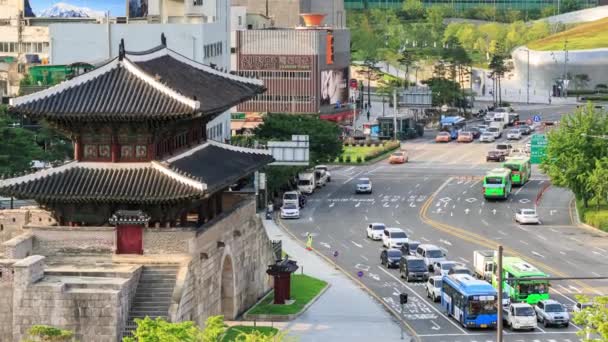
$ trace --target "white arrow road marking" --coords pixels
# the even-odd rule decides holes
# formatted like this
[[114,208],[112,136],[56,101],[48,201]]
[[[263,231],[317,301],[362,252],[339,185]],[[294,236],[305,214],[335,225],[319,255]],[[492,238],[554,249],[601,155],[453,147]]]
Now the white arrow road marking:
[[357,202],[355,205],[355,207],[359,207],[361,203],[362,202]]
[[421,237],[421,241],[422,240],[426,242],[430,242],[430,240],[424,237]]
[[441,328],[435,321],[431,320],[431,322],[433,325],[434,326],[430,329],[435,330],[439,330]]
[[368,271],[370,268],[370,266],[363,264],[356,264],[355,267],[356,269],[364,271]]
[[441,205],[440,201],[439,203],[438,201],[435,206],[438,207]]
[[469,203],[473,203],[474,202],[478,200],[475,198],[467,198],[465,201]]
[[482,209],[479,209],[478,215],[479,214],[483,213],[482,212]]
[[329,208],[332,208],[335,204],[335,202],[331,202],[333,203],[330,203]]
[[560,254],[565,255],[566,255],[566,253],[562,251],[559,251]]
[[525,204],[531,202],[529,199],[523,198],[525,199],[520,199],[519,202],[523,204]]
[[409,207],[412,207],[413,208],[417,206],[412,202],[410,202]]
[[550,215],[553,216],[557,211],[558,210],[550,210]]
[[453,212],[450,212],[450,216],[453,217]]
[[397,220],[395,220],[395,223],[399,225],[401,223]]
[[596,255],[600,255],[601,257],[602,254],[596,251],[592,251],[592,253]]
[[534,255],[538,256],[542,258],[544,258],[546,257],[541,254],[535,251],[530,252]]
[[331,246],[328,244],[324,242],[320,242],[320,246],[321,245],[328,249],[331,249]]
[[352,243],[356,246],[360,248],[364,247],[362,245],[355,242],[351,240]]
[[368,273],[368,276],[376,280],[376,281],[380,281],[380,277],[376,274],[370,273]]
[[452,243],[446,240],[442,239],[439,240],[439,241],[444,244],[451,246],[452,246]]
[[386,201],[383,205],[383,207],[386,207],[384,208],[389,207],[389,203],[387,202]]
[[526,245],[530,245],[528,243],[522,240],[520,240],[518,241]]
[[582,291],[576,287],[575,287],[571,285],[568,286],[568,287],[576,292],[580,294],[581,292],[582,294]]
[[445,197],[438,200],[441,202],[446,202],[446,203],[451,201],[452,199],[449,197]]
[[492,213],[495,215],[497,210],[496,209],[492,209]]
[[471,211],[467,208],[465,208],[465,214],[469,214],[469,211]]

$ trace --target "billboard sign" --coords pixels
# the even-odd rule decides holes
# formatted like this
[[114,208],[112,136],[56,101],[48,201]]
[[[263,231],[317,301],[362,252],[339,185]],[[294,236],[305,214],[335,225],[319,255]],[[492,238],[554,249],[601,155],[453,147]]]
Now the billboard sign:
[[240,70],[311,70],[313,61],[312,56],[300,55],[292,55],[288,56],[278,55],[241,55],[240,60]]
[[[53,0],[24,0],[24,17],[54,18],[99,18],[104,17],[108,11],[111,17],[126,16],[126,4],[125,0],[106,0],[102,1],[86,0],[65,0],[61,1]],[[141,0],[147,3],[148,0]]]
[[321,105],[326,105],[343,104],[348,102],[348,67],[343,69],[325,70],[321,72]]

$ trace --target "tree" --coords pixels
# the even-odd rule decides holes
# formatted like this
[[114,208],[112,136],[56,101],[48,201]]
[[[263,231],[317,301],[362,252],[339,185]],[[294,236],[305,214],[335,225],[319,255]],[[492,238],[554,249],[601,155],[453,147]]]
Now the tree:
[[601,203],[605,201],[608,197],[608,157],[603,158],[595,161],[595,168],[591,172],[589,176],[588,185],[587,189],[590,193],[594,194],[591,199],[595,201],[598,210],[599,210]]
[[[208,342],[220,342],[219,338],[226,330],[225,326],[219,335],[209,334],[205,336],[212,339],[203,339],[203,334],[199,328],[191,321],[175,323],[170,323],[159,317],[154,320],[147,316],[143,319],[134,319],[137,324],[137,328],[133,333],[133,337],[127,337],[123,338],[123,342]],[[213,325],[217,316],[208,318],[207,323],[211,320]],[[223,317],[219,316],[220,317],[223,325]]]
[[458,100],[461,95],[460,90],[460,85],[456,82],[447,79],[442,77],[434,77],[421,82],[424,84],[428,85],[432,92],[432,101],[434,106],[440,106],[444,104],[453,105]]
[[416,19],[424,17],[425,11],[424,6],[420,0],[405,0],[402,5],[402,13],[406,18],[411,19]]
[[608,140],[593,138],[593,136],[604,135],[608,132],[608,124],[605,111],[594,108],[594,104],[590,103],[579,108],[571,115],[563,116],[559,126],[547,134],[546,156],[541,164],[541,169],[551,178],[553,185],[570,188],[577,198],[582,200],[585,207],[588,207],[588,202],[596,193],[590,191],[589,180],[597,161],[608,156]]
[[579,0],[562,0],[561,2],[560,11],[561,13],[565,13],[579,10],[582,8]]
[[491,60],[489,64],[489,68],[491,69],[491,76],[494,80],[495,86],[495,90],[494,94],[496,99],[496,94],[498,97],[498,105],[502,104],[501,89],[501,80],[505,73],[509,70],[505,64],[505,56],[499,53],[493,55]]
[[577,300],[582,303],[592,303],[593,305],[578,312],[575,312],[573,316],[573,322],[583,328],[576,333],[586,342],[608,342],[608,296],[596,296],[591,299],[585,296],[577,295]]
[[310,163],[314,164],[327,162],[335,160],[342,152],[342,144],[339,138],[341,132],[339,127],[333,122],[322,120],[315,116],[307,115],[277,114],[270,114],[264,118],[264,122],[254,130],[254,134],[261,140],[291,140],[291,135],[308,135],[310,147]]
[[8,115],[5,109],[0,109],[0,141],[3,141],[0,145],[0,175],[7,175],[31,170],[31,160],[40,160],[44,155],[44,151],[36,144],[35,135],[32,131],[13,125],[14,123]]
[[28,338],[23,342],[31,342],[35,341],[46,342],[67,342],[72,340],[74,333],[69,330],[65,330],[57,328],[51,326],[41,325],[33,325],[28,331]]
[[527,30],[526,40],[529,42],[543,38],[548,36],[551,34],[551,30],[550,26],[548,22],[544,20],[540,20],[534,22]]
[[548,17],[555,15],[557,13],[557,9],[556,6],[547,6],[543,8],[542,7],[540,15],[542,19],[543,18]]

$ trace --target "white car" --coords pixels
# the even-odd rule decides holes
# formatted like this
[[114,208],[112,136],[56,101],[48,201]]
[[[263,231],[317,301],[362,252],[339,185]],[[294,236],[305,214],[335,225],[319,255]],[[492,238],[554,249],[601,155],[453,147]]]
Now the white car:
[[593,306],[593,303],[584,303],[578,302],[574,305],[573,310],[575,312],[580,312],[587,308],[589,308]]
[[417,247],[416,251],[416,255],[424,259],[426,266],[431,272],[434,271],[434,264],[438,262],[446,260],[446,253],[441,249],[437,246],[430,244],[422,244]]
[[539,218],[535,209],[518,209],[515,214],[515,220],[517,223],[524,224],[540,224],[540,222]]
[[493,142],[495,141],[495,137],[493,133],[487,132],[485,132],[481,134],[479,140],[481,142]]
[[431,299],[435,302],[439,301],[441,299],[442,283],[442,276],[433,276],[431,277],[430,277],[425,285],[427,294],[427,297]]
[[524,151],[529,154],[530,152],[531,154],[531,142],[530,144],[529,142],[525,144],[525,146]]
[[507,139],[510,140],[519,140],[522,138],[522,134],[520,130],[518,129],[512,129],[507,132]]
[[297,204],[291,203],[285,203],[281,208],[281,210],[280,217],[284,219],[291,218],[296,218],[296,219],[300,217],[300,212],[299,207]]
[[454,267],[459,265],[461,264],[454,261],[442,260],[444,261],[439,261],[434,263],[433,265],[434,273],[439,276],[448,275],[450,270]]
[[372,183],[370,179],[366,177],[364,178],[359,178],[357,181],[355,191],[356,194],[363,193],[367,193],[371,194],[372,192]]
[[395,248],[399,249],[405,243],[409,241],[407,235],[402,229],[398,228],[385,228],[383,232],[382,238],[383,246],[389,248]]
[[383,233],[386,227],[385,224],[381,223],[371,223],[366,227],[367,237],[373,240],[382,240]]
[[315,165],[315,170],[321,170],[325,171],[325,173],[327,177],[327,182],[331,182],[331,173],[329,171],[327,166],[325,165],[317,165],[316,167]]

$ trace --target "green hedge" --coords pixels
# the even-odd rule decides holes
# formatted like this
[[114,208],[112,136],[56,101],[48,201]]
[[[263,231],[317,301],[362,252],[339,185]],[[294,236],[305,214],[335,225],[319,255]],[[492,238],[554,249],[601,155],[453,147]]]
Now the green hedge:
[[581,100],[584,101],[608,101],[608,95],[590,95],[582,97],[581,96]]
[[604,94],[608,94],[608,89],[600,89],[594,90],[586,89],[583,89],[579,90],[568,90],[568,94],[569,96],[582,95],[589,95]]
[[577,199],[576,203],[580,218],[583,222],[588,224],[592,226],[608,232],[608,204],[602,203],[599,207],[592,201],[589,202],[589,207],[585,208],[582,201]]

